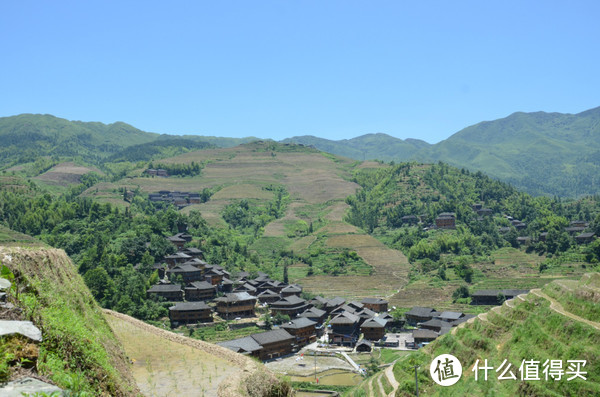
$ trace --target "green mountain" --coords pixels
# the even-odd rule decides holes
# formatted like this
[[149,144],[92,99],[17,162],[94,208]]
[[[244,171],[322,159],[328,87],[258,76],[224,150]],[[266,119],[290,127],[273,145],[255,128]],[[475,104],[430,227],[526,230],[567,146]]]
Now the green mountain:
[[411,139],[403,140],[381,133],[369,134],[350,139],[335,141],[325,139],[313,136],[297,136],[283,140],[284,143],[298,143],[315,147],[322,151],[355,159],[362,160],[375,159],[387,161],[402,159],[409,159],[417,151],[431,146],[427,142],[416,139]]
[[518,112],[499,120],[482,122],[464,129],[445,140],[434,145],[413,139],[402,140],[383,134],[371,134],[347,140],[333,141],[307,136],[289,138],[287,141],[312,145],[321,150],[361,160],[368,159],[433,162],[442,161],[458,167],[479,171],[507,182],[534,195],[557,195],[565,198],[597,193],[600,182],[600,144],[597,139],[600,133],[600,107],[576,114],[547,113],[543,112],[527,113]]

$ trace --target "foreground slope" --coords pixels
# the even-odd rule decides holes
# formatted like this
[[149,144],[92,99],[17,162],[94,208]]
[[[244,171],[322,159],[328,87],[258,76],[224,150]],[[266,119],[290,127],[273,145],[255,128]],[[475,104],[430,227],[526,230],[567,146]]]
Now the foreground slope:
[[[84,392],[96,396],[133,396],[139,394],[129,370],[129,365],[121,346],[105,320],[101,311],[70,260],[62,250],[48,248],[31,245],[29,248],[0,246],[0,260],[14,276],[13,284],[15,287],[9,295],[9,300],[23,311],[21,320],[31,320],[42,332],[43,340],[39,346],[39,353],[36,366],[38,375],[47,378],[61,388],[75,392]],[[3,354],[2,365],[10,365],[10,361],[3,361],[9,357]],[[19,369],[17,364],[11,371],[16,371],[11,376],[17,376]]]
[[[600,304],[600,273],[587,274],[579,281],[555,281],[540,289],[535,289],[526,295],[522,295],[460,326],[419,351],[398,361],[393,370],[399,385],[396,396],[410,396],[414,394],[414,365],[419,365],[419,384],[422,395],[443,396],[462,396],[466,395],[491,396],[600,396]],[[440,354],[452,354],[460,360],[463,370],[462,378],[453,387],[442,387],[433,382],[429,374],[430,362]],[[562,360],[563,377],[546,381],[542,366],[546,360]],[[537,360],[539,380],[521,380],[520,366],[523,360]],[[568,380],[573,375],[567,360],[585,360],[586,364],[581,370],[585,380],[578,377]],[[512,365],[510,369],[517,379],[511,380],[497,380],[502,371],[496,372],[505,359]],[[488,372],[488,380],[484,381],[484,371],[478,371],[479,379],[475,380],[473,368],[479,358],[479,368],[486,358],[493,369]]]
[[123,345],[133,364],[133,374],[140,389],[145,396],[177,396],[181,395],[192,396],[244,396],[248,380],[251,375],[257,376],[262,372],[269,379],[273,379],[259,363],[245,356],[233,352],[220,346],[189,338],[157,328],[128,316],[113,311],[105,310],[106,319]]

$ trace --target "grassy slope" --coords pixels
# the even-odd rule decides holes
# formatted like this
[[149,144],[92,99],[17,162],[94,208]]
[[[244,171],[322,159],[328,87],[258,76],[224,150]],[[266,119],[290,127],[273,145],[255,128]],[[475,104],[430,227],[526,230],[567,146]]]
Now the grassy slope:
[[104,319],[101,311],[70,260],[62,250],[36,247],[27,248],[0,246],[0,259],[15,275],[19,293],[17,298],[18,306],[23,307],[25,319],[30,319],[42,330],[44,339],[41,344],[37,367],[40,374],[50,379],[62,388],[78,391],[83,391],[100,396],[124,396],[137,395],[138,391],[129,371],[129,366],[122,348]]
[[[595,316],[600,292],[599,274],[585,275],[581,282],[568,281],[569,290],[560,282],[553,282],[539,291],[534,291],[526,296],[510,301],[473,321],[440,338],[422,350],[398,361],[394,369],[394,375],[401,385],[396,395],[407,396],[414,394],[414,370],[412,365],[419,365],[420,391],[425,395],[462,396],[466,395],[497,396],[525,395],[540,396],[595,396],[600,394],[600,372],[597,367],[600,354],[600,322],[591,323],[585,317]],[[565,370],[567,360],[587,360],[587,380],[533,381],[521,381],[517,371],[523,359],[544,361],[548,359],[563,360]],[[461,362],[463,367],[463,377],[454,387],[440,388],[430,379],[429,366],[433,358],[444,353],[454,354]],[[488,381],[475,381],[472,368],[476,359],[486,360],[496,368],[507,358],[511,364],[518,380],[497,381],[495,372],[491,372]],[[560,296],[563,308],[544,295],[556,294],[557,289],[561,291]],[[578,316],[568,311],[572,304],[580,308]],[[582,298],[589,304],[585,308],[577,304]]]

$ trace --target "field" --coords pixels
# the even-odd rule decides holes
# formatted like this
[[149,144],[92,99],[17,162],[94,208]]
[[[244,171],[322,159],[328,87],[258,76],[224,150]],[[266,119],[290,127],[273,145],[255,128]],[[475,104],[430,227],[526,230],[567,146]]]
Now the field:
[[132,364],[132,371],[139,388],[145,396],[216,396],[219,389],[224,390],[227,385],[233,390],[237,390],[242,374],[249,371],[254,372],[258,368],[258,364],[247,358],[221,347],[183,337],[151,326],[129,317],[115,312],[105,311],[106,319],[122,344]]
[[65,162],[55,166],[46,172],[33,179],[35,179],[47,185],[65,187],[71,184],[79,184],[81,176],[90,172],[94,172],[100,175],[103,173],[96,168],[81,166],[71,162]]

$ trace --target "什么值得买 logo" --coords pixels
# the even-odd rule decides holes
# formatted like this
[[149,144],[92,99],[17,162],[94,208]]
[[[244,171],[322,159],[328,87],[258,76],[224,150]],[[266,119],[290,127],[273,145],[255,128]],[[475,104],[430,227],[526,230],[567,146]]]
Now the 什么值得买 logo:
[[455,384],[460,378],[462,374],[462,366],[459,360],[454,356],[450,354],[443,354],[434,358],[430,366],[430,373],[434,381],[441,386],[450,386]]

